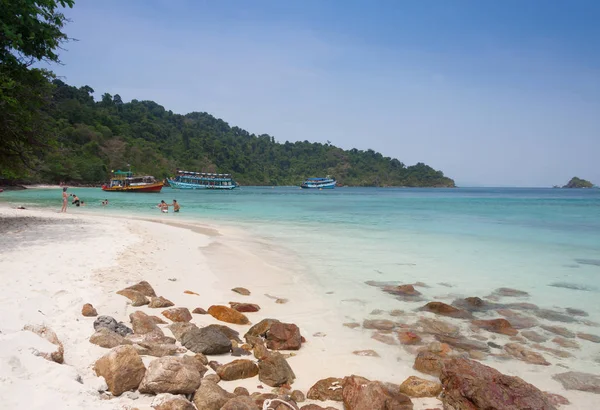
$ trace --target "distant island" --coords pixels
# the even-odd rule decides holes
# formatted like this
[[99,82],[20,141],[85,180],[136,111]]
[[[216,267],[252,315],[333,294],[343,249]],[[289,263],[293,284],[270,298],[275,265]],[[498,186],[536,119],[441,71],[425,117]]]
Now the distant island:
[[593,188],[594,184],[589,181],[575,177],[573,177],[567,184],[562,187],[563,188]]

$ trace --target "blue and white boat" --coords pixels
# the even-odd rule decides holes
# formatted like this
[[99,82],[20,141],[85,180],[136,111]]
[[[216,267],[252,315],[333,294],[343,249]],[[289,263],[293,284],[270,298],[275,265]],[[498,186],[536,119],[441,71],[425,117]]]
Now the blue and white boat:
[[174,189],[206,189],[229,190],[236,188],[238,185],[232,178],[230,174],[205,173],[185,171],[178,171],[176,177],[172,178],[167,178],[168,185]]
[[328,176],[324,178],[308,178],[301,184],[301,188],[311,189],[331,189],[335,188],[336,184],[336,180]]

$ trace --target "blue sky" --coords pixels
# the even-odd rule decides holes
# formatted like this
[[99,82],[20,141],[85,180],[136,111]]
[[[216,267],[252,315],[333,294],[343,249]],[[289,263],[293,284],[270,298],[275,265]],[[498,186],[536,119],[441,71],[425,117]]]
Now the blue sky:
[[282,142],[289,140],[329,141],[344,148],[371,148],[410,164],[424,162],[443,171],[462,185],[515,186],[548,186],[564,183],[574,174],[600,184],[600,21],[600,3],[593,1],[514,0],[337,1],[332,0],[186,1],[151,0],[107,1],[78,0],[73,10],[65,12],[72,21],[65,31],[78,41],[67,44],[60,57],[65,65],[52,67],[70,85],[89,85],[100,93],[120,94],[124,101],[150,99],[175,112],[205,111],[256,134],[267,133]]

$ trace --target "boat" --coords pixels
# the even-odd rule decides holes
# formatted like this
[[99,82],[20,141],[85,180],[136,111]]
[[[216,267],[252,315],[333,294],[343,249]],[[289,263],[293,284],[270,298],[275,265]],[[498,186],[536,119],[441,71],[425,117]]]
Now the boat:
[[102,191],[125,192],[160,192],[164,184],[162,181],[158,181],[152,176],[134,176],[131,171],[115,171],[108,184],[102,185]]
[[179,170],[174,178],[168,178],[167,182],[170,187],[174,189],[205,189],[228,190],[235,189],[238,185],[232,178],[231,174],[206,173],[200,172],[183,171]]
[[331,189],[335,188],[336,184],[336,180],[328,176],[324,178],[320,177],[321,178],[308,178],[301,184],[301,188],[312,189]]

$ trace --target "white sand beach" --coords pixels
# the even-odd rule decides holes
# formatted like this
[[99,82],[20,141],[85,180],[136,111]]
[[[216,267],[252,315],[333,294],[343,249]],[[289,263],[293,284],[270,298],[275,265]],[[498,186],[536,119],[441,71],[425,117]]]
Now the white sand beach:
[[[389,346],[372,339],[367,332],[358,332],[341,325],[349,320],[327,297],[326,292],[311,284],[309,278],[284,268],[286,255],[281,253],[270,244],[248,238],[245,233],[210,225],[185,223],[169,224],[152,221],[101,216],[0,208],[0,273],[3,285],[0,289],[0,390],[4,409],[21,409],[26,402],[28,409],[47,409],[50,402],[53,409],[151,409],[152,396],[131,392],[107,400],[105,381],[94,374],[93,364],[108,351],[89,342],[95,318],[82,316],[81,307],[90,302],[101,315],[108,315],[129,325],[129,314],[137,310],[159,316],[162,309],[152,309],[147,306],[132,307],[130,300],[114,292],[143,280],[148,281],[159,295],[173,301],[176,307],[203,308],[232,301],[259,304],[261,311],[246,314],[253,324],[267,317],[296,324],[307,342],[287,360],[297,377],[292,387],[305,393],[318,379],[356,374],[370,379],[399,384],[412,374],[432,381],[437,379],[413,370],[414,355],[396,346]],[[571,400],[570,409],[594,409],[594,394],[566,391],[543,371],[529,372],[538,388],[563,395]],[[52,329],[64,346],[64,364],[58,364],[35,355],[36,351],[52,351],[55,346],[23,328],[28,325],[44,325]],[[219,385],[229,391],[241,385],[251,392],[269,392],[273,390],[255,377],[236,381],[221,381]],[[441,402],[434,398],[413,399],[415,409],[443,408]],[[505,373],[518,368],[526,375],[531,365],[512,361],[499,369]],[[209,315],[192,315],[196,325],[223,324]],[[365,357],[354,355],[353,350],[375,350],[381,357]],[[251,291],[251,296],[242,296],[230,290],[235,287],[245,287]],[[208,357],[223,364],[237,358],[229,355]],[[228,325],[244,335],[249,325]],[[331,401],[318,403],[342,410],[341,403]],[[144,355],[145,365],[156,358]],[[276,303],[276,298],[286,298],[288,303]],[[170,331],[161,325],[169,336]]]

